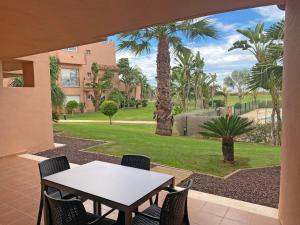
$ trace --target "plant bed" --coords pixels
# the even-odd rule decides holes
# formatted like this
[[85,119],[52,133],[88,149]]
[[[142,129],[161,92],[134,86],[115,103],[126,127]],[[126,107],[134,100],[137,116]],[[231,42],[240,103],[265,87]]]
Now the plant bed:
[[44,157],[51,158],[64,155],[67,156],[68,160],[73,163],[79,164],[80,165],[93,161],[97,160],[118,164],[120,164],[121,160],[119,157],[116,157],[103,154],[98,154],[85,151],[83,151],[89,148],[99,145],[105,144],[107,142],[102,141],[83,139],[68,137],[66,137],[55,135],[54,140],[57,143],[65,144],[65,146],[53,149],[51,149],[41,152],[35,154]]
[[179,186],[184,186],[188,179],[193,179],[194,183],[191,189],[212,194],[230,198],[244,201],[275,208],[278,208],[279,197],[280,179],[280,166],[275,167],[265,168],[251,169],[247,169],[241,170],[233,174],[225,179],[197,173],[192,174],[190,177],[180,183]]

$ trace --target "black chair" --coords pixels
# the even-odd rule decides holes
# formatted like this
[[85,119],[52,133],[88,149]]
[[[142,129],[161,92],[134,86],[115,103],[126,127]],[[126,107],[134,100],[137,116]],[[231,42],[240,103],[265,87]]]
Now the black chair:
[[190,225],[188,214],[187,204],[187,200],[188,192],[192,184],[192,180],[190,180],[186,188],[182,190],[178,191],[174,189],[169,188],[167,189],[169,192],[164,201],[162,208],[155,204],[152,205],[148,208],[142,212],[136,212],[136,215],[133,220],[133,225]]
[[46,225],[104,225],[110,225],[115,224],[116,221],[105,218],[106,215],[101,216],[97,216],[93,214],[87,213],[84,207],[82,202],[78,199],[57,199],[47,194],[46,190],[44,193],[45,203],[45,215]]
[[121,165],[136,168],[146,170],[150,170],[150,166],[151,166],[150,162],[150,158],[146,156],[140,155],[123,155],[121,163]]
[[[61,156],[59,157],[53,158],[43,161],[38,164],[39,168],[40,177],[41,179],[47,176],[60,172],[70,169],[70,166],[68,161],[66,157],[65,156]],[[45,190],[47,194],[53,196],[51,197],[67,199],[76,198],[77,198],[77,196],[67,193],[64,192],[54,188],[48,187],[44,187],[44,189],[41,185],[41,196],[39,210],[38,214],[37,225],[40,225],[42,213],[43,205],[43,193]]]

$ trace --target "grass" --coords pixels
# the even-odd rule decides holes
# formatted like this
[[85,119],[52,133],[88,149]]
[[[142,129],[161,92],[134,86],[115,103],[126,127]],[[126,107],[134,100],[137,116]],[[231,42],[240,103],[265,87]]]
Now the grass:
[[[144,121],[149,121],[153,120],[154,104],[153,102],[150,102],[147,107],[141,107],[137,109],[135,108],[125,108],[119,109],[117,113],[113,116],[113,120],[118,120],[139,121],[137,120]],[[89,112],[91,113],[87,113],[81,114],[82,113],[77,113],[73,115],[68,115],[68,119],[85,120],[108,120],[108,117],[103,114],[99,112]]]
[[235,154],[237,163],[234,166],[222,163],[221,146],[220,141],[176,136],[169,137],[159,136],[154,134],[155,126],[151,125],[121,124],[116,124],[110,125],[105,123],[101,124],[91,123],[60,123],[54,125],[56,129],[63,131],[65,135],[73,136],[83,138],[103,140],[109,141],[110,143],[92,148],[91,151],[119,156],[126,154],[142,154],[147,155],[151,158],[153,162],[190,170],[196,171],[213,175],[222,176],[226,175],[240,168],[252,168],[279,165],[279,148],[266,145],[247,143],[235,143]]
[[[232,96],[228,96],[228,100],[227,104],[230,106],[234,106],[235,104],[239,102],[238,96],[236,95],[230,95]],[[265,94],[260,93],[257,97],[257,101],[262,101],[271,100],[271,96],[268,94],[267,93]],[[249,94],[247,95],[245,95],[242,101],[244,103],[245,103],[249,102],[254,101],[253,95]],[[217,99],[224,100],[224,97],[219,95],[220,96],[215,96],[214,99]]]
[[[127,108],[119,109],[119,111],[114,115],[113,120],[117,120],[138,121],[153,121],[153,113],[155,109],[155,104],[154,102],[150,102],[147,107],[141,108],[143,107],[137,108],[139,109],[133,108]],[[81,120],[108,120],[108,117],[99,112],[89,112],[91,113],[87,113],[81,114],[82,113],[77,113],[73,115],[68,115],[67,117],[68,119]],[[271,100],[271,96],[267,94],[259,94],[257,98],[258,102],[259,101]],[[238,96],[229,96],[228,99],[228,105],[233,105],[238,102]],[[243,100],[243,102],[249,102],[253,101],[253,96],[251,95],[246,95]],[[215,99],[222,99],[223,101],[223,96],[215,96],[214,100]],[[192,111],[194,110],[193,106],[189,107]],[[193,103],[191,100],[191,105],[193,105]]]

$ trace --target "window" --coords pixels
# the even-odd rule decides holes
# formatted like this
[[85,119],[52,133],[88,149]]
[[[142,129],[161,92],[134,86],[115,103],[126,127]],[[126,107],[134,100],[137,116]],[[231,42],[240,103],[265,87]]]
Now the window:
[[90,101],[92,101],[93,97],[93,95],[92,94],[88,94],[87,96],[87,100]]
[[62,86],[65,87],[79,87],[79,70],[75,68],[72,69],[62,68],[61,71]]
[[66,105],[69,101],[73,101],[73,100],[77,102],[78,103],[80,103],[80,96],[75,96],[77,95],[73,96],[69,95],[71,96],[65,96],[65,103]]
[[86,52],[87,55],[90,55],[91,54],[91,50],[89,49],[87,49]]
[[63,49],[64,50],[70,52],[77,52],[77,47],[71,47]]

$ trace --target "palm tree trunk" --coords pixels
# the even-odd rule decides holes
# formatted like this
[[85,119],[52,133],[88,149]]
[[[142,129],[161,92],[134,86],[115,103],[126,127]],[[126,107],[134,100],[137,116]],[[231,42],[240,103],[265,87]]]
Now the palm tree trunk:
[[161,36],[158,43],[157,66],[157,98],[155,116],[157,123],[156,134],[160,135],[171,136],[172,134],[173,119],[172,110],[172,105],[170,91],[170,60],[169,43],[166,36]]
[[225,164],[226,162],[233,163],[234,163],[234,142],[232,137],[226,137],[222,138],[222,151]]

